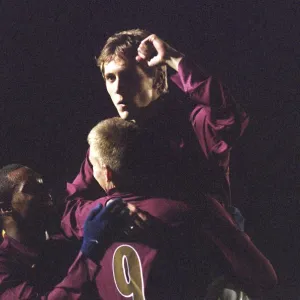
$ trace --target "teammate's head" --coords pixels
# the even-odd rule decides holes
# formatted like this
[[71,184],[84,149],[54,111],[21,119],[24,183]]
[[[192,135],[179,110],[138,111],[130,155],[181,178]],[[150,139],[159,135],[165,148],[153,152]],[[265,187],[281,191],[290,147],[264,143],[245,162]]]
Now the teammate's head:
[[167,92],[166,67],[164,66],[149,67],[144,63],[138,63],[135,59],[137,55],[137,49],[142,40],[151,34],[145,30],[138,29],[134,29],[116,33],[108,39],[97,60],[97,64],[100,68],[102,74],[104,78],[107,90],[121,118],[126,119],[136,119],[141,115],[141,111],[145,110],[149,104],[155,100],[162,94]]
[[25,166],[17,164],[11,164],[13,165],[8,165],[0,169],[0,207],[4,212],[9,212],[11,217],[18,223],[22,224],[24,228],[28,225],[32,227],[35,226],[34,230],[40,231],[44,225],[45,218],[49,208],[52,204],[51,198],[44,185],[42,177],[31,169]]
[[152,142],[147,133],[140,129],[138,125],[130,121],[127,121],[120,118],[111,118],[98,123],[90,132],[88,136],[88,142],[90,145],[90,154],[89,158],[93,166],[93,173],[95,178],[104,190],[107,191],[114,186],[123,191],[130,191],[134,187],[139,186],[147,180],[150,187],[151,183],[150,177],[153,173],[154,168],[157,157],[156,150]]

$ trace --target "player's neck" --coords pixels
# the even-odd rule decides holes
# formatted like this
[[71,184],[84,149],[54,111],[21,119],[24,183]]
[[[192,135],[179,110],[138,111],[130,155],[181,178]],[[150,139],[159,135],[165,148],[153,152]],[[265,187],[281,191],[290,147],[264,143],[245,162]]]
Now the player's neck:
[[24,224],[19,224],[11,217],[6,217],[3,223],[6,236],[7,235],[20,243],[30,247],[38,249],[42,244],[45,240],[45,233],[40,230],[37,232],[31,229]]
[[140,110],[138,116],[134,119],[136,122],[138,124],[142,126],[143,125],[156,116],[161,109],[162,105],[163,102],[162,97],[158,97],[150,103],[147,107],[140,108]]

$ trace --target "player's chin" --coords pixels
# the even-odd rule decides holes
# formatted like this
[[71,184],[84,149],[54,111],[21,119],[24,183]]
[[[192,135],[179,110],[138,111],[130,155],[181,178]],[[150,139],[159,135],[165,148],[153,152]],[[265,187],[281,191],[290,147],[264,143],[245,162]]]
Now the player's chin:
[[128,111],[124,111],[120,112],[119,110],[119,114],[120,118],[124,119],[125,120],[130,120],[131,119],[131,115]]

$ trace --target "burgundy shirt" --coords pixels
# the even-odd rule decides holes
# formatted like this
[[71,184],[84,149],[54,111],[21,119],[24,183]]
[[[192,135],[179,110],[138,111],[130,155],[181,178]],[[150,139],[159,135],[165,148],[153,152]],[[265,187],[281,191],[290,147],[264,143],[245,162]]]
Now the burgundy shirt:
[[248,236],[237,228],[230,216],[219,202],[213,199],[203,199],[198,209],[191,209],[189,205],[184,202],[163,198],[140,196],[112,191],[108,196],[92,201],[86,201],[79,198],[67,202],[66,210],[61,225],[67,236],[82,239],[84,222],[91,209],[100,203],[105,206],[108,200],[117,197],[121,197],[126,201],[135,205],[140,209],[149,213],[156,220],[158,225],[133,238],[125,235],[116,240],[107,250],[103,258],[100,262],[101,268],[95,279],[99,296],[103,299],[166,299],[198,299],[205,295],[207,284],[210,279],[208,275],[211,260],[215,255],[210,256],[210,249],[216,249],[225,265],[225,275],[230,282],[237,283],[245,292],[251,296],[259,295],[264,291],[276,284],[276,275],[272,266],[264,256],[254,245]]
[[[93,280],[95,275],[99,268],[94,262],[84,257],[81,252],[77,256],[74,256],[74,245],[61,240],[49,240],[45,242],[43,249],[38,252],[27,247],[10,237],[5,235],[4,239],[0,246],[0,300],[25,299],[81,299],[82,292],[85,285]],[[69,263],[72,258],[73,264]]]
[[[169,185],[171,190],[181,199],[185,197],[193,197],[199,189],[206,194],[213,197],[225,205],[230,205],[229,163],[230,150],[233,144],[244,131],[248,123],[248,116],[235,102],[228,90],[219,80],[211,76],[207,76],[201,69],[185,57],[180,62],[178,72],[170,78],[184,93],[180,101],[167,95],[152,104],[159,106],[154,117],[142,125],[153,134],[153,144],[165,143],[167,147],[171,148],[172,157],[165,157],[166,160],[175,159],[175,168],[167,174],[169,182],[164,182],[165,188]],[[76,190],[76,196],[81,196],[87,199],[96,199],[103,196],[103,192],[93,177],[92,167],[89,161],[87,152],[86,158],[82,164],[79,173],[72,183],[68,183],[67,191],[70,196]]]

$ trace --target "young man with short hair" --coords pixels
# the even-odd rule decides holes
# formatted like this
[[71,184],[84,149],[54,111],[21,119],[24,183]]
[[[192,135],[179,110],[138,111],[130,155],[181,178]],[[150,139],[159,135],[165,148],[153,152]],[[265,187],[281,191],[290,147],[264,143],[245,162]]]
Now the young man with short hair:
[[[173,166],[165,170],[167,179],[163,183],[170,194],[182,198],[193,198],[196,203],[199,192],[211,196],[227,207],[231,205],[229,177],[229,160],[231,148],[239,137],[244,131],[248,123],[248,116],[235,102],[227,88],[215,77],[209,75],[187,57],[169,45],[157,36],[141,29],[135,29],[120,32],[115,34],[108,39],[97,61],[105,82],[107,91],[121,118],[132,120],[150,132],[154,143],[165,149],[163,155],[166,164],[173,160]],[[88,153],[77,176],[67,189],[70,195],[75,190],[88,199],[95,199],[101,195],[101,191],[92,176],[92,167]],[[176,73],[170,77],[174,84],[184,93],[179,100],[168,94],[167,67]]]

